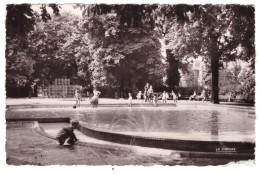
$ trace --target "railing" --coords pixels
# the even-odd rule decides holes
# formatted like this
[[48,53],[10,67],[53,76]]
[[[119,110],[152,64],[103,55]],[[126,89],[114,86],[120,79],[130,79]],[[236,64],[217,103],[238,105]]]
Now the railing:
[[75,95],[75,90],[77,89],[81,89],[82,87],[78,85],[70,85],[70,80],[68,79],[55,79],[54,84],[55,85],[52,85],[48,86],[47,93],[48,98],[73,98]]
[[75,93],[75,91],[78,87],[79,88],[81,87],[77,85],[51,85],[48,87],[48,91],[47,94],[49,98],[70,98],[74,97]]

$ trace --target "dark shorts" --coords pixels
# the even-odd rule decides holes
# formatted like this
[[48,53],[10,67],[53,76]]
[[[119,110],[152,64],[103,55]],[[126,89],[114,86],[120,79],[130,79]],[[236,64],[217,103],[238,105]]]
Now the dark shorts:
[[59,139],[58,140],[59,144],[62,145],[64,144],[67,139],[68,139],[67,143],[72,145],[77,141],[75,139],[69,138],[63,139],[65,138],[61,139],[63,138]]

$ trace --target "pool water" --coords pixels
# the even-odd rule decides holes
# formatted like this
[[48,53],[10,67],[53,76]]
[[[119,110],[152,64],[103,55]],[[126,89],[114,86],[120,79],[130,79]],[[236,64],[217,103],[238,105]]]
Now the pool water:
[[78,119],[82,124],[92,129],[119,133],[133,135],[161,138],[180,139],[210,141],[230,141],[253,142],[255,141],[255,114],[253,110],[247,109],[240,109],[223,107],[183,105],[176,107],[135,107],[131,108],[123,107],[104,107],[95,109],[91,108],[79,108],[75,109],[69,108],[34,108],[14,109],[9,113],[10,117],[14,116],[23,118],[24,117],[69,117]]

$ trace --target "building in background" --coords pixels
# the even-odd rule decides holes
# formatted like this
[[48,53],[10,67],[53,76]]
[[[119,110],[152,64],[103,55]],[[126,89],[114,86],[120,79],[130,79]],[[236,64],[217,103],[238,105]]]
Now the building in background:
[[188,66],[188,70],[191,72],[189,74],[185,74],[181,73],[181,77],[179,86],[182,87],[203,86],[205,83],[205,79],[206,79],[208,75],[206,69],[205,63],[203,62],[203,58],[199,56],[199,57],[195,59],[194,58],[190,59],[192,60]]

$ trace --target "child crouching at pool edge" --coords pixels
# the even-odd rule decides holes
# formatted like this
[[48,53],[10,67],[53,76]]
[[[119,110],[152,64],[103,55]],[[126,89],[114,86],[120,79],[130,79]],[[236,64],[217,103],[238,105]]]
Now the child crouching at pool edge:
[[60,143],[58,144],[63,145],[65,142],[69,144],[70,145],[75,145],[73,144],[79,140],[77,139],[75,134],[74,133],[74,129],[76,129],[79,125],[79,124],[78,120],[71,120],[70,123],[71,124],[67,127],[62,128],[58,133],[56,137],[56,140]]

